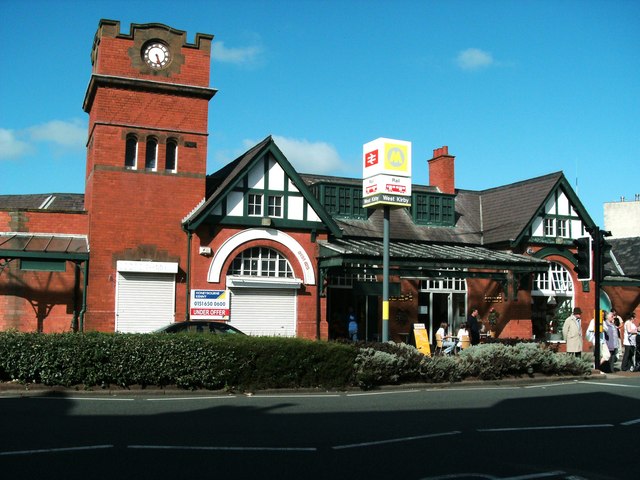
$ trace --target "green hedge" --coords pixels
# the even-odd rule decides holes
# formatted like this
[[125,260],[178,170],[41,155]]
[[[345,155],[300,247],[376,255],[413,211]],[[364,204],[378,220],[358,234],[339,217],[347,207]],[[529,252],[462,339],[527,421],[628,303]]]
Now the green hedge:
[[489,380],[538,374],[551,375],[587,375],[592,371],[588,359],[561,354],[536,343],[521,343],[512,346],[494,343],[470,347],[457,356],[427,357],[408,344],[323,342],[278,337],[222,336],[187,334],[139,334],[75,333],[49,334],[0,332],[0,381],[15,381],[26,384],[37,383],[47,385],[96,387],[171,386],[187,389],[203,389],[252,390],[278,388],[309,388],[344,389],[356,385],[366,390],[381,385],[415,382],[455,382],[470,378]]
[[189,389],[251,389],[320,387],[329,388],[343,388],[353,383],[353,364],[357,351],[352,345],[273,337],[224,336],[202,335],[73,333],[51,334],[0,332],[0,380],[65,386],[82,385],[86,387],[115,385],[125,387],[137,385],[162,387],[172,385]]

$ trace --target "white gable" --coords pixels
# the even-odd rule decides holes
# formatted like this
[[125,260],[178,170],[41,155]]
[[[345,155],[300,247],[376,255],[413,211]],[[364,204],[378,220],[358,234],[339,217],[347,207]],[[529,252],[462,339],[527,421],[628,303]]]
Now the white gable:
[[264,181],[264,167],[262,163],[258,162],[249,172],[248,177],[248,187],[257,189],[261,188],[265,188]]
[[285,173],[279,164],[273,160],[269,160],[269,184],[268,186],[269,190],[284,191],[285,181]]

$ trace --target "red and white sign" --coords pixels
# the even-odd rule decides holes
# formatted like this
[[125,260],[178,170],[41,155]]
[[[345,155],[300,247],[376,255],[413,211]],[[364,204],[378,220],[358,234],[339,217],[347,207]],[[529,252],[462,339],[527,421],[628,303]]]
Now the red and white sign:
[[378,164],[378,150],[374,150],[364,154],[364,161],[365,169],[368,168],[372,167]]
[[363,197],[368,197],[380,193],[387,193],[405,196],[411,196],[411,178],[409,177],[382,175],[375,175],[375,176],[367,178],[363,180]]

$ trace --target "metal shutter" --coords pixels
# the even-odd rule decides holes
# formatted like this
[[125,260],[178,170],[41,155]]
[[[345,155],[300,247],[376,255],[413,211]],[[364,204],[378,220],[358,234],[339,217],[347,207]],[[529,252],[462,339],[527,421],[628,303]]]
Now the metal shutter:
[[175,274],[144,273],[134,272],[118,272],[117,296],[116,301],[116,331],[131,333],[147,333],[175,321]]
[[283,336],[294,337],[296,333],[296,291],[292,289],[235,288],[231,290],[231,299],[230,324],[247,334],[261,336]]

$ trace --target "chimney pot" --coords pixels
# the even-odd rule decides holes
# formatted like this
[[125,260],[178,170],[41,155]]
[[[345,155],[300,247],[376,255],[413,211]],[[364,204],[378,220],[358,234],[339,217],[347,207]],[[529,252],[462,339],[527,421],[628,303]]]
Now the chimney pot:
[[433,150],[433,158],[428,161],[429,169],[429,184],[438,188],[441,192],[451,194],[455,193],[454,164],[455,157],[449,155],[448,146],[443,146]]

